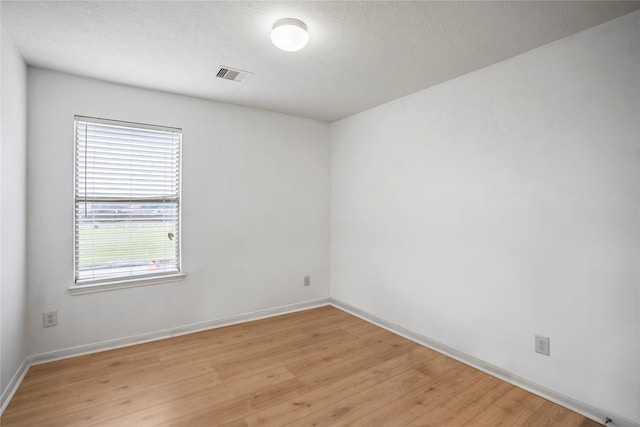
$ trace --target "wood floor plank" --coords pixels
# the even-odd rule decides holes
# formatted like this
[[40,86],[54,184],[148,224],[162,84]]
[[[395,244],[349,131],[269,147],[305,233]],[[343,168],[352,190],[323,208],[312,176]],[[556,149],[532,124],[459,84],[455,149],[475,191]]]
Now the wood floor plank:
[[533,413],[531,415],[523,424],[524,426],[531,427],[594,427],[602,425],[576,413],[569,411],[562,407],[552,402],[546,401],[540,409]]
[[90,367],[90,356],[82,356],[79,358],[74,358],[51,363],[57,365],[54,367],[50,367],[43,365],[37,365],[30,368],[25,377],[20,387],[21,390],[28,391],[41,389],[44,387],[55,386],[74,382],[93,377],[96,373],[97,369]]
[[158,405],[175,399],[175,394],[187,395],[198,392],[202,393],[214,388],[221,383],[216,376],[204,376],[167,384],[144,384],[138,387],[129,382],[125,385],[117,382],[112,382],[101,388],[97,388],[90,393],[68,396],[65,400],[39,405],[39,411],[34,411],[28,406],[22,409],[3,416],[3,423],[9,424],[15,420],[24,420],[36,425],[47,422],[47,425],[55,425],[64,426],[73,424],[73,420],[78,420],[80,424],[88,425],[94,423],[96,419],[98,423],[118,415],[128,413],[148,405]]
[[351,339],[344,343],[332,345],[315,351],[311,355],[304,357],[296,357],[289,360],[285,363],[290,372],[297,376],[303,375],[326,367],[344,360],[348,360],[369,352],[361,346],[359,340]]
[[257,375],[246,377],[230,385],[218,384],[214,387],[190,391],[184,391],[176,395],[167,395],[166,399],[160,398],[149,399],[143,404],[124,409],[120,406],[115,406],[119,411],[116,417],[101,413],[99,417],[93,416],[88,420],[88,425],[113,426],[130,426],[169,425],[182,418],[187,417],[192,414],[196,414],[234,399],[258,392],[263,389],[296,378],[284,368],[280,367],[272,371],[267,371]]
[[429,379],[415,370],[409,370],[364,390],[305,417],[293,421],[287,426],[303,426],[307,425],[320,426],[342,426],[347,425],[364,416],[373,408],[386,405],[396,400],[400,396],[411,392],[428,383]]
[[0,420],[2,427],[173,426],[215,426],[242,427],[296,425],[413,426],[456,426],[594,427],[598,424],[584,417],[485,374],[466,365],[332,307],[314,309],[63,360],[31,367]]
[[501,397],[492,405],[481,412],[473,419],[462,425],[465,426],[503,426],[524,425],[527,420],[544,404],[545,400],[522,389],[514,387]]
[[511,390],[514,386],[476,371],[474,374],[470,375],[463,381],[452,386],[447,385],[443,388],[451,387],[447,390],[442,390],[436,395],[427,408],[423,405],[418,412],[420,416],[408,423],[403,425],[414,427],[439,426],[459,426],[468,422],[472,424],[478,414],[487,408]]
[[[222,424],[221,427],[248,427],[244,419],[237,419],[228,423]],[[193,427],[209,427],[212,425],[210,424],[191,424],[188,426]]]
[[267,368],[278,366],[285,366],[293,361],[298,360],[306,355],[327,350],[333,346],[338,346],[353,342],[354,338],[348,335],[341,335],[333,336],[330,334],[323,336],[318,336],[306,342],[304,346],[298,348],[290,346],[280,347],[272,351],[257,358],[252,358],[250,354],[239,360],[232,360],[217,364],[217,369],[220,376],[224,379],[238,374],[244,372],[258,372]]
[[434,363],[441,366],[436,375],[433,371],[429,377],[429,381],[425,387],[418,389],[414,392],[403,395],[390,404],[370,411],[367,415],[355,421],[352,425],[363,426],[402,426],[406,425],[422,415],[439,407],[467,385],[483,377],[479,371],[470,369],[460,371],[454,364],[440,364],[435,358]]
[[210,405],[204,410],[187,414],[173,421],[170,425],[175,426],[188,426],[197,425],[208,426],[225,424],[243,417],[247,414],[255,412],[263,408],[269,407],[294,397],[304,392],[308,387],[294,379],[267,388],[256,392],[247,394],[218,404]]
[[[412,363],[420,363],[408,354],[404,354],[377,364],[366,370],[358,371],[354,374],[303,394],[282,404],[276,405],[246,417],[245,420],[249,426],[268,425],[285,425],[346,398],[374,386],[413,368]],[[352,368],[357,370],[356,365]]]

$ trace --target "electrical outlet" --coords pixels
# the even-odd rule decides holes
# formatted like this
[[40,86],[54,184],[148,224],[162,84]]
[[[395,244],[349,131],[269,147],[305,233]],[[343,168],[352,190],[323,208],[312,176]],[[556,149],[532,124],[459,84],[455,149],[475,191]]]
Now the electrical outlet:
[[56,326],[57,324],[57,311],[54,311],[50,312],[44,312],[43,315],[43,327],[47,327]]
[[311,285],[310,276],[304,276],[304,286],[309,286]]
[[535,351],[538,353],[549,356],[550,354],[550,341],[549,337],[542,336],[536,335],[535,338]]

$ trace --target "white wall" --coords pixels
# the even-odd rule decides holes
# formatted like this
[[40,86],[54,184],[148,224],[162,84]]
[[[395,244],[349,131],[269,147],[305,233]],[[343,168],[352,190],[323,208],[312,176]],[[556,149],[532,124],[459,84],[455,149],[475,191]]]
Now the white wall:
[[[28,202],[29,354],[37,354],[110,339],[132,336],[320,298],[328,298],[329,232],[329,125],[322,122],[87,79],[50,71],[29,68],[29,91]],[[76,296],[71,296],[66,289],[73,283],[73,120],[75,114],[183,128],[183,194],[182,259],[187,278],[181,282]],[[42,329],[42,311],[58,310],[58,327]],[[304,275],[311,275],[313,285],[303,288]],[[250,86],[238,86],[236,90],[250,90]]]
[[1,102],[0,171],[0,267],[0,394],[4,392],[26,356],[27,344],[25,333],[25,319],[27,287],[25,258],[26,252],[26,187],[27,73],[25,64],[10,38],[3,28],[1,46]]
[[[581,401],[638,422],[640,418],[639,222],[640,98],[640,11],[473,73],[332,124],[331,297]],[[551,336],[551,357],[534,353],[534,333]]]

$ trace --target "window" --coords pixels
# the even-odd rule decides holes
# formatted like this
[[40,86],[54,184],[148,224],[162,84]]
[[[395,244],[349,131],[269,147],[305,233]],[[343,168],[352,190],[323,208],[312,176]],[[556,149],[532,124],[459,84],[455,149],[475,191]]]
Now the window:
[[87,285],[100,285],[133,282],[144,284],[158,278],[180,275],[180,174],[181,130],[178,129],[75,116],[75,288]]

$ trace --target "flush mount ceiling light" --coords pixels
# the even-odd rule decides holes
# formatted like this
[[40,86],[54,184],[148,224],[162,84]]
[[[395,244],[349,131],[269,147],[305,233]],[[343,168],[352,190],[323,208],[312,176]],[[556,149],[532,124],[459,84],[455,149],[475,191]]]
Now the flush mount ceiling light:
[[290,52],[297,51],[303,48],[307,43],[309,38],[308,36],[306,24],[300,20],[292,18],[285,18],[277,20],[273,25],[273,29],[271,33],[271,40],[275,46],[282,50]]

